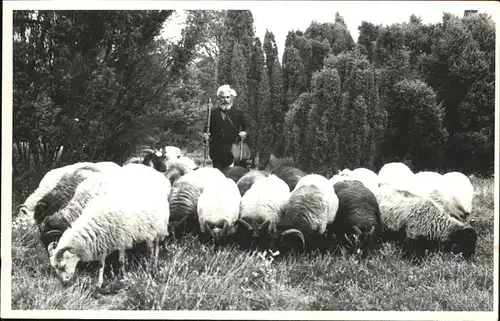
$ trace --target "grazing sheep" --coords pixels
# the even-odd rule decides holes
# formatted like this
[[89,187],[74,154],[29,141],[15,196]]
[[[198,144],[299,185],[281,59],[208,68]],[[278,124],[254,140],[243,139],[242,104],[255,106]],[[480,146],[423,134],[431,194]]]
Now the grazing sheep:
[[240,217],[237,222],[238,228],[238,241],[241,247],[250,247],[256,242],[258,247],[263,248],[269,247],[272,238],[276,231],[276,226],[279,220],[279,213],[281,212],[283,205],[287,202],[290,192],[288,185],[283,180],[272,174],[267,177],[257,180],[247,192],[242,196],[240,206]]
[[237,181],[237,185],[239,189],[241,196],[243,196],[251,187],[256,181],[262,178],[269,176],[269,173],[268,173],[264,171],[254,170],[250,170],[249,172],[245,174]]
[[187,157],[178,158],[167,160],[165,164],[166,168],[165,175],[170,181],[172,185],[177,179],[191,171],[195,170],[199,168],[194,161]]
[[412,187],[414,174],[409,167],[402,163],[398,162],[392,162],[384,165],[380,170],[378,174],[379,184],[383,184],[386,183],[391,185],[398,189],[410,191]]
[[450,203],[453,208],[454,208],[453,212],[458,219],[465,221],[472,212],[472,204],[474,193],[474,188],[471,182],[468,177],[463,174],[459,172],[450,172],[443,175],[443,178],[445,187],[442,192]]
[[277,228],[280,238],[280,244],[301,250],[303,250],[306,246],[312,248],[319,246],[323,246],[326,235],[327,226],[333,223],[339,206],[339,200],[330,181],[321,175],[315,174],[308,174],[299,180],[294,190],[291,192],[288,200],[283,207],[282,213]]
[[[97,196],[87,204],[82,213],[64,233],[57,244],[53,242],[49,244],[48,249],[51,264],[55,269],[58,276],[64,284],[68,284],[73,276],[78,262],[100,261],[101,265],[97,287],[101,287],[103,283],[103,276],[106,256],[114,251],[118,251],[122,267],[124,267],[125,250],[130,249],[137,243],[146,242],[156,264],[159,251],[159,245],[168,235],[169,207],[167,194],[170,188],[170,183],[163,175],[159,175],[157,171],[139,164],[128,164],[120,175],[115,175],[113,180],[109,184],[107,192]],[[145,183],[155,188],[144,189]]]
[[[51,198],[50,196],[46,197],[42,203],[39,202],[56,187],[61,179],[66,174],[71,173],[80,168],[87,167],[96,171],[105,171],[114,170],[121,167],[113,162],[100,162],[96,163],[86,162],[79,162],[74,164],[68,165],[50,170],[42,179],[37,188],[25,201],[19,208],[19,215],[32,218],[40,217],[40,220],[54,212],[71,198],[74,192],[75,184],[70,188],[65,188],[64,193]],[[57,200],[56,204],[52,203]]]
[[111,176],[110,172],[104,173],[95,171],[95,167],[87,166],[78,169],[71,173],[66,173],[54,188],[41,199],[38,203],[35,212],[35,217],[39,228],[42,245],[46,248],[51,241],[56,241],[63,233],[69,224],[75,220],[82,212],[86,204],[97,195],[102,192],[103,178]]
[[334,184],[340,181],[351,180],[355,180],[359,181],[373,193],[375,194],[379,184],[378,179],[378,175],[372,171],[368,169],[364,168],[357,168],[353,170],[345,169],[338,174],[333,176],[330,181]]
[[288,166],[281,166],[283,167],[278,167],[272,170],[270,173],[275,175],[284,181],[286,182],[289,187],[290,191],[293,191],[297,183],[300,179],[306,175],[306,173],[299,169],[294,167]]
[[[382,225],[380,212],[377,200],[374,194],[360,182],[355,180],[338,182],[334,185],[334,189],[339,201],[339,206],[333,223],[329,229],[341,243],[351,248],[351,250],[355,250],[358,245],[365,255],[368,250],[378,243],[378,239],[382,231]],[[354,244],[350,237],[352,236],[359,241],[359,244]]]
[[406,254],[416,253],[419,257],[423,255],[426,249],[431,250],[442,247],[445,251],[462,252],[464,257],[469,258],[475,251],[477,233],[474,228],[450,216],[447,212],[447,208],[443,207],[432,200],[407,191],[397,189],[389,184],[379,185],[379,191],[376,196],[379,204],[384,231],[384,239],[389,240],[395,240],[403,243]]
[[412,187],[409,191],[423,197],[429,197],[429,196],[433,190],[440,190],[443,188],[442,184],[444,183],[443,176],[437,172],[427,171],[423,171],[416,173],[413,177]]
[[174,238],[179,238],[186,232],[190,232],[198,229],[198,223],[197,204],[200,196],[204,189],[205,185],[211,181],[219,181],[225,177],[218,169],[209,167],[205,167],[192,171],[182,176],[173,184],[169,199],[170,207],[170,232]]
[[223,245],[229,243],[232,239],[236,230],[234,224],[238,218],[240,209],[241,196],[235,182],[229,178],[224,177],[219,179],[213,180],[207,183],[198,200],[197,207],[197,211],[200,230],[200,240],[205,241],[211,240],[217,245]]
[[245,167],[239,166],[234,166],[229,168],[224,172],[225,176],[231,179],[236,183],[237,183],[239,179],[247,173],[249,172],[249,169]]

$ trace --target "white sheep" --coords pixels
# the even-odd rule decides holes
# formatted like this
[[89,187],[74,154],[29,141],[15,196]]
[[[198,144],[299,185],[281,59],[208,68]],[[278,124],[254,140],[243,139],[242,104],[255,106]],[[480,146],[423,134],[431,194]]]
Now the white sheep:
[[457,214],[458,218],[464,222],[472,212],[472,204],[474,193],[474,188],[469,178],[463,174],[459,172],[450,172],[443,175],[444,184],[444,188],[442,192],[455,209],[453,212]]
[[283,180],[272,174],[267,177],[257,180],[241,198],[240,209],[240,217],[237,222],[239,227],[238,232],[240,245],[246,247],[256,241],[258,246],[262,248],[268,247],[270,242],[269,238],[272,238],[275,232],[277,223],[279,222],[279,215],[284,205],[288,200],[290,194],[290,190],[288,186]]
[[407,190],[411,190],[412,187],[414,174],[408,166],[402,163],[398,162],[392,162],[384,165],[380,170],[378,174],[378,180],[379,184],[389,184],[393,186],[398,189]]
[[[58,243],[53,242],[49,244],[48,249],[51,263],[63,283],[68,283],[73,276],[78,262],[100,261],[101,265],[97,287],[101,287],[103,283],[103,276],[106,256],[114,251],[118,251],[122,267],[124,266],[125,250],[130,249],[136,244],[146,242],[150,251],[150,256],[157,262],[159,250],[159,245],[168,235],[169,208],[168,193],[171,184],[165,177],[152,168],[138,164],[129,164],[123,168],[122,172],[109,184],[107,193],[99,195],[87,204],[82,213],[64,233]],[[143,188],[146,184],[155,188]]]
[[347,169],[343,169],[345,170],[339,172],[339,174],[333,176],[330,180],[333,184],[341,181],[350,180],[356,180],[362,183],[366,187],[373,193],[376,193],[379,183],[379,179],[377,174],[370,170],[365,168],[357,168],[353,170]]
[[283,244],[288,244],[295,239],[299,244],[299,248],[303,249],[307,245],[316,246],[314,245],[323,246],[323,240],[326,236],[327,226],[333,223],[339,206],[339,200],[330,181],[321,175],[315,174],[308,174],[300,179],[291,193],[288,200],[283,207],[282,215],[278,224],[278,232],[281,236]]
[[174,238],[180,237],[186,232],[194,230],[199,226],[197,215],[197,206],[198,200],[207,183],[214,181],[219,181],[225,177],[222,172],[215,168],[208,167],[204,167],[193,171],[189,172],[181,177],[172,185],[172,189],[169,197],[170,209],[170,230]]
[[448,208],[437,203],[432,200],[407,191],[397,189],[390,185],[381,185],[376,195],[380,210],[382,222],[384,226],[384,239],[403,242],[406,254],[415,252],[421,256],[426,249],[435,249],[441,246],[446,250],[451,250],[456,253],[462,252],[465,257],[470,257],[474,252],[478,233],[470,226],[451,216]]
[[239,217],[241,196],[236,183],[231,179],[225,177],[209,181],[206,185],[198,200],[197,207],[197,211],[200,230],[200,236],[203,241],[213,240],[215,244],[220,245],[226,244],[230,242],[236,230],[234,224]]
[[170,181],[172,185],[179,177],[180,177],[186,174],[191,171],[196,170],[200,167],[196,164],[193,160],[188,157],[182,157],[171,159],[166,160],[165,164],[166,168],[165,175]]

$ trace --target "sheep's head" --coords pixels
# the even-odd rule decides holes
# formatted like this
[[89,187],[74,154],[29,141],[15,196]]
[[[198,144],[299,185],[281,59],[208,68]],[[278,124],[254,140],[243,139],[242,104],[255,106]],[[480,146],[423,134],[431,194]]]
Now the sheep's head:
[[233,239],[236,233],[237,228],[235,225],[231,226],[224,220],[222,227],[218,226],[211,226],[206,220],[204,224],[204,229],[201,230],[205,237],[213,241],[217,245],[224,245],[230,243]]
[[57,274],[63,285],[68,285],[72,280],[75,274],[76,267],[80,259],[73,248],[69,247],[58,248],[56,243],[54,241],[48,245],[47,249],[49,253],[51,266],[54,267]]
[[471,226],[467,225],[467,226],[456,229],[449,234],[447,239],[444,245],[446,250],[449,250],[455,254],[462,253],[464,258],[468,258],[472,256],[475,252],[476,243],[477,239],[477,233],[475,229]]
[[274,243],[276,236],[276,227],[275,223],[270,220],[266,220],[261,223],[256,227],[255,227],[244,219],[239,219],[236,221],[238,242],[242,247],[252,247],[256,246],[261,249],[267,249],[271,247]]
[[50,216],[43,221],[39,226],[40,229],[41,241],[44,247],[47,248],[48,245],[53,242],[57,242],[62,235],[65,230],[71,226],[71,225],[65,217]]
[[296,229],[288,229],[278,234],[279,238],[276,243],[278,248],[281,252],[285,252],[290,250],[294,250],[300,252],[304,251],[306,245],[305,238],[303,234],[300,230]]
[[154,152],[149,152],[144,156],[142,164],[155,168],[157,171],[161,172],[165,172],[166,170],[166,166],[162,156],[161,155]]

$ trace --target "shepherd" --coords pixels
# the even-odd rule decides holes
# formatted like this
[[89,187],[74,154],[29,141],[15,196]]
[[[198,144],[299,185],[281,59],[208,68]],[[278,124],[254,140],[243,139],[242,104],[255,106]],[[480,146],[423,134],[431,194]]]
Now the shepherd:
[[[238,108],[233,105],[234,99],[237,96],[236,91],[226,84],[219,87],[217,91],[218,106],[213,109],[205,126],[205,130],[202,136],[204,140],[209,142],[209,156],[213,163],[213,167],[218,169],[224,173],[233,164],[247,167],[246,160],[250,158],[248,146],[243,142],[247,137],[247,131],[248,125],[243,112]],[[238,152],[234,151],[236,146],[239,146]]]

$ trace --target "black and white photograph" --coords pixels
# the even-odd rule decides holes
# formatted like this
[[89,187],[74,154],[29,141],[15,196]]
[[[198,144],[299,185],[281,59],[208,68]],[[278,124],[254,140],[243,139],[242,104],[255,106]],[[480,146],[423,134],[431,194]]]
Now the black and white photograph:
[[80,1],[3,1],[2,84],[1,318],[215,319],[376,320],[498,320],[499,194],[499,90],[498,81],[500,4],[494,1]]

